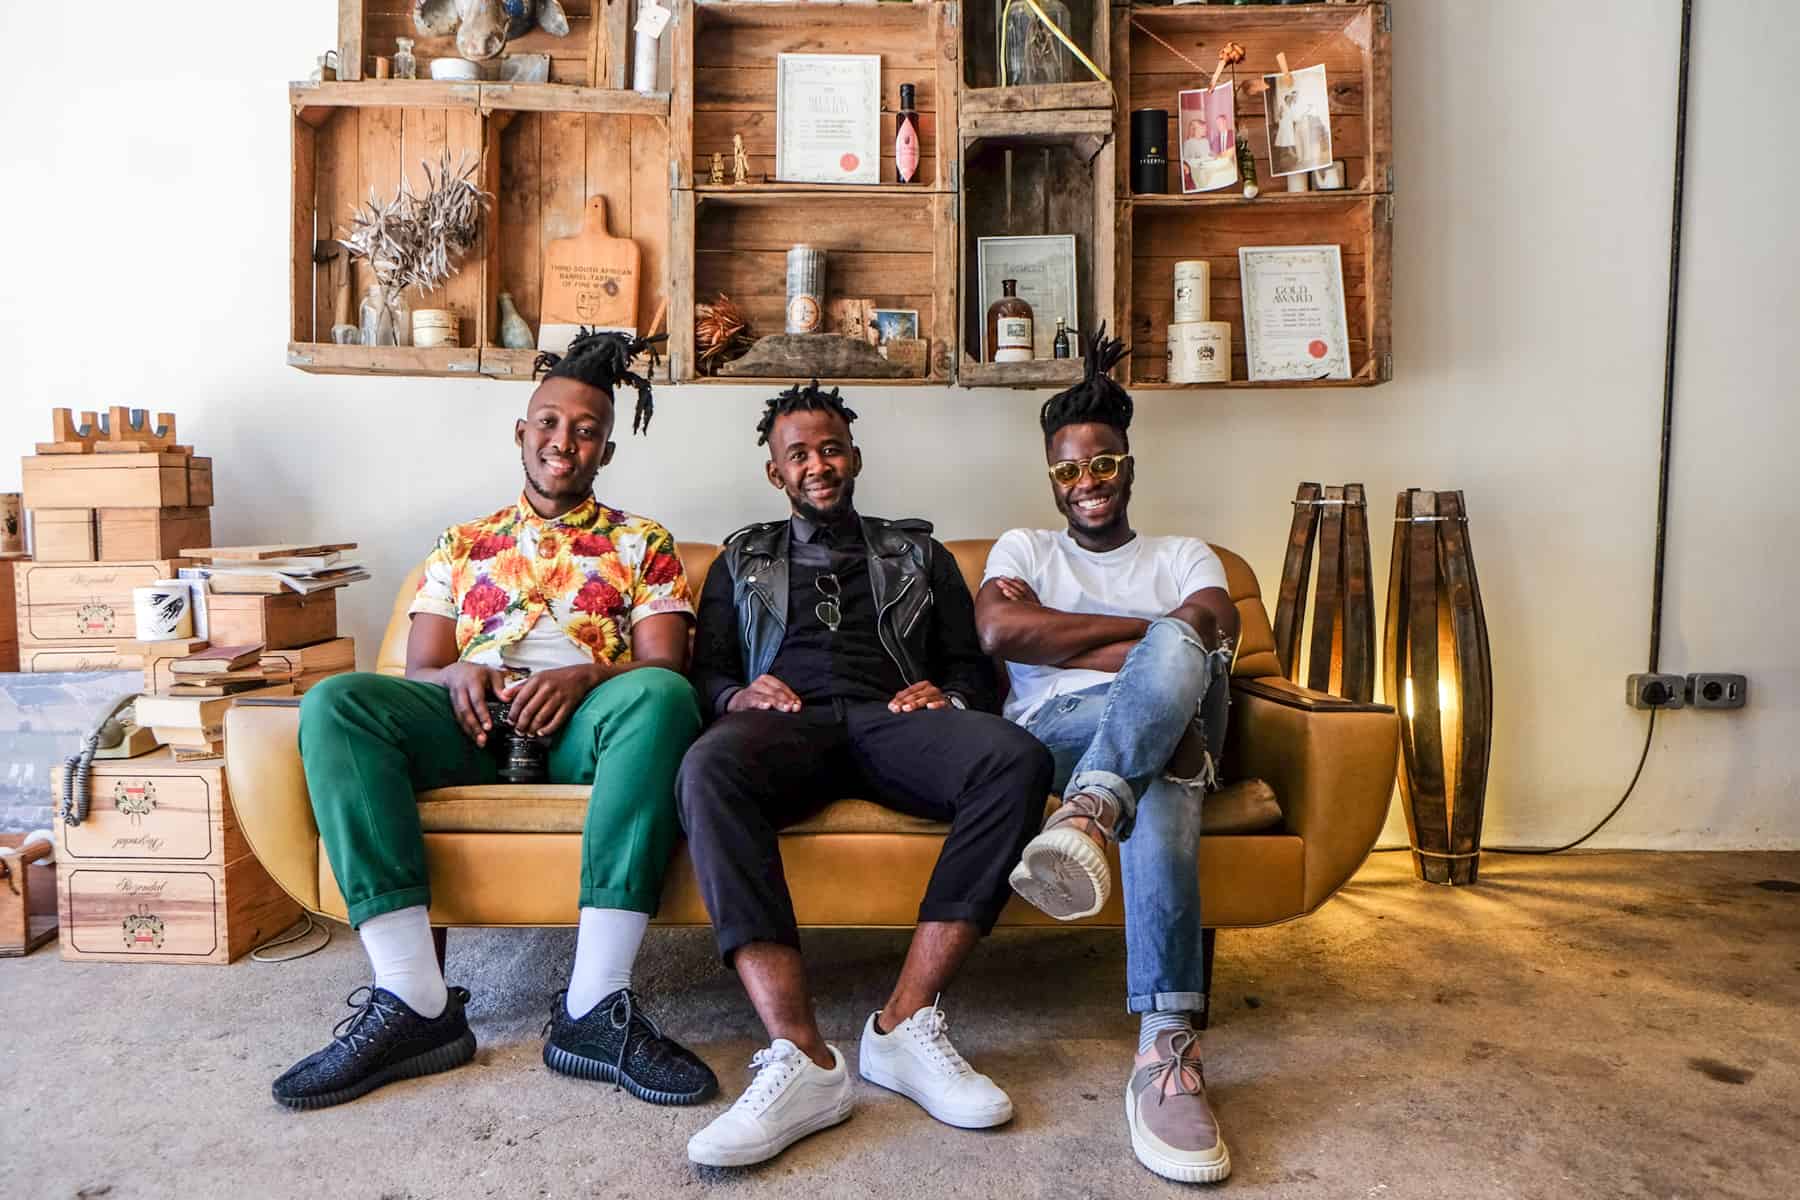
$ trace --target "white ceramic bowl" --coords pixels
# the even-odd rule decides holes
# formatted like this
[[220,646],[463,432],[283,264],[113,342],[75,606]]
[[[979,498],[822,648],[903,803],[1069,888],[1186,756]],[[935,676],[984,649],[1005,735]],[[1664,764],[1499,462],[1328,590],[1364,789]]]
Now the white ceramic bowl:
[[432,60],[429,71],[434,80],[477,80],[481,77],[479,64],[469,60],[458,58],[440,58]]

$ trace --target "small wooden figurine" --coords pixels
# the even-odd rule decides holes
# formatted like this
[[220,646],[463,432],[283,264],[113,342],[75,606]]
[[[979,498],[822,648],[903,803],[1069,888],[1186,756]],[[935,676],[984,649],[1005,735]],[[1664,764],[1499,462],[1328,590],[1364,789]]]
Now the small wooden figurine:
[[725,176],[722,153],[716,152],[712,155],[711,175],[710,182],[713,186],[722,186],[725,182]]
[[734,185],[743,185],[747,183],[749,170],[747,157],[744,147],[743,139],[741,134],[733,133],[733,152],[734,156],[733,179]]

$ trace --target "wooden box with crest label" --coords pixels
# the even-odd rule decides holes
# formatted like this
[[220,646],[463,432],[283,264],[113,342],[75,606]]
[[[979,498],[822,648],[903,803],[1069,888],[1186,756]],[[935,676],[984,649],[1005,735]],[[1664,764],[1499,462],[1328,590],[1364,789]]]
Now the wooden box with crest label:
[[[297,921],[301,910],[265,872],[240,832],[230,802],[222,762],[177,763],[166,749],[134,759],[94,762],[88,811],[81,824],[58,826],[59,902],[62,957],[73,960],[229,963]],[[53,794],[61,797],[61,769],[54,773]]]
[[136,632],[132,590],[173,576],[187,562],[181,558],[119,562],[55,562],[21,561],[11,564],[15,579],[18,631],[21,647],[43,646],[104,651],[110,656],[116,644],[133,640]]

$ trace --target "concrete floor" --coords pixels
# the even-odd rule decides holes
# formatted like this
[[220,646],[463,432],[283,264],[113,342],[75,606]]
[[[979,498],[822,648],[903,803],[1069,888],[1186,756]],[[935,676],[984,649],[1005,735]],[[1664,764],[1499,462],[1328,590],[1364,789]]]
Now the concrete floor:
[[[419,1200],[438,1197],[907,1196],[1143,1197],[1200,1191],[1162,1183],[1135,1164],[1123,1126],[1121,1096],[1136,1022],[1122,1011],[1123,946],[1118,932],[1009,932],[987,943],[945,1003],[959,1047],[1012,1093],[1019,1114],[1007,1129],[977,1134],[940,1127],[905,1100],[862,1084],[855,1118],[756,1170],[703,1173],[685,1162],[685,1138],[741,1089],[760,1030],[702,930],[651,931],[639,977],[662,1023],[714,1064],[729,1095],[700,1110],[650,1108],[608,1088],[552,1076],[541,1067],[538,1029],[573,954],[570,931],[453,933],[449,976],[473,988],[478,1060],[455,1073],[393,1086],[351,1105],[307,1115],[277,1109],[266,1089],[280,1069],[324,1042],[343,995],[365,980],[363,956],[341,930],[328,951],[294,964],[207,968],[63,964],[51,950],[0,964],[0,1190],[6,1197],[344,1197]],[[1345,892],[1312,918],[1279,928],[1221,934],[1207,1073],[1237,1167],[1225,1190],[1244,1197],[1790,1198],[1800,1185],[1800,854],[1630,854],[1488,859],[1480,886],[1451,892],[1413,883],[1405,854],[1378,854]],[[812,933],[807,945],[828,1034],[852,1053],[861,1017],[882,999],[905,937],[878,931]]]

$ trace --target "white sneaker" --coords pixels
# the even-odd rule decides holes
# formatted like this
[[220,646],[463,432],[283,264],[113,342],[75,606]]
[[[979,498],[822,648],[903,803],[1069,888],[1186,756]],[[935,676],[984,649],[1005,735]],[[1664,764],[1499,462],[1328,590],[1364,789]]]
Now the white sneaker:
[[910,1098],[941,1122],[961,1128],[978,1129],[1002,1125],[1013,1117],[1013,1106],[1008,1096],[987,1076],[976,1071],[955,1048],[947,1036],[947,1017],[933,1004],[920,1009],[885,1035],[877,1032],[874,1013],[867,1020],[860,1043],[859,1071],[866,1080]]
[[731,1108],[693,1136],[688,1143],[688,1157],[696,1164],[721,1167],[744,1166],[770,1159],[801,1138],[847,1120],[853,1109],[852,1082],[838,1047],[829,1046],[834,1061],[832,1070],[822,1069],[787,1039],[776,1039],[771,1046],[756,1053],[750,1065],[758,1071],[748,1087]]

